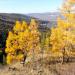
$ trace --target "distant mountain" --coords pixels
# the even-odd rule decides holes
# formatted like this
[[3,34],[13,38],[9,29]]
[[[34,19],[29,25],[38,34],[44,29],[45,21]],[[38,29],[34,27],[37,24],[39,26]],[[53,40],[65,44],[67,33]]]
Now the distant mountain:
[[52,28],[50,27],[55,27],[57,24],[57,18],[60,17],[63,19],[64,18],[61,14],[60,12],[50,12],[46,13],[35,13],[27,14],[28,16],[38,18],[39,20],[48,21],[50,22],[47,24],[47,27]]
[[13,13],[9,14],[10,13],[0,13],[0,30],[10,29],[9,28],[11,29],[17,20],[21,21],[25,20],[28,24],[32,18],[33,18],[40,22],[40,24],[39,24],[42,29],[42,31],[45,27],[45,26],[49,28],[50,28],[57,25],[57,18],[58,16],[62,17],[60,13],[58,12],[52,12],[48,13],[38,13],[24,14],[19,14],[15,13],[17,14]]
[[6,30],[10,30],[14,27],[12,26],[16,24],[15,23],[17,20],[22,21],[24,20],[25,21],[29,24],[31,19],[33,18],[37,20],[38,22],[39,20],[39,29],[41,24],[42,26],[42,28],[46,26],[43,25],[45,24],[43,23],[48,24],[48,21],[37,19],[39,18],[32,17],[28,15],[24,14],[15,14],[11,13],[13,14],[5,13],[0,13],[0,31]]
[[40,20],[51,21],[56,21],[58,16],[60,16],[62,15],[58,12],[50,12],[46,13],[32,13],[27,15],[33,17],[40,19]]
[[27,15],[14,13],[8,14],[10,13],[0,13],[0,18],[10,21],[14,21],[13,22],[17,20],[22,21],[22,20],[29,21],[30,21],[32,17],[31,17]]

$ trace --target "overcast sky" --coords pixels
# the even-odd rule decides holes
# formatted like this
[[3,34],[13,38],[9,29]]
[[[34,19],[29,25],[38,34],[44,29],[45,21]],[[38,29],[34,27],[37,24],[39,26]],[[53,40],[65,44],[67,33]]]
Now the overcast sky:
[[36,13],[49,12],[53,12],[57,11],[57,8],[58,10],[61,5],[63,0],[0,0],[0,13]]

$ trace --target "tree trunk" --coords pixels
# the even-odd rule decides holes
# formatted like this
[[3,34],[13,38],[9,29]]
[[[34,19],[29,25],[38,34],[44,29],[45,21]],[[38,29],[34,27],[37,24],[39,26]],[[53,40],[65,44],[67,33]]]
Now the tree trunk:
[[27,52],[26,51],[24,52],[23,53],[24,56],[22,61],[21,62],[22,65],[24,66],[27,56]]

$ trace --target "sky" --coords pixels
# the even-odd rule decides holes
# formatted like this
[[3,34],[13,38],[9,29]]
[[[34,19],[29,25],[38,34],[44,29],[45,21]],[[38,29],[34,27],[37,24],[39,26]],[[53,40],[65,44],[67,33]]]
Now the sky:
[[38,13],[51,12],[55,12],[59,9],[61,5],[63,0],[0,0],[0,13],[24,13],[22,14],[27,13]]

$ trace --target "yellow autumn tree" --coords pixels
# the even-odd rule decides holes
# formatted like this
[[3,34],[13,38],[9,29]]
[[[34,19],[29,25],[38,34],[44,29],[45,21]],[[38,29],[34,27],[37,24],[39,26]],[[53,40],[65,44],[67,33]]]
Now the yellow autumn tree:
[[40,51],[40,35],[41,35],[38,29],[38,24],[35,19],[31,19],[31,21],[29,27],[31,37],[30,38],[30,43],[31,51],[37,53]]
[[6,50],[5,50],[7,54],[7,63],[9,64],[15,61],[23,61],[23,64],[27,56],[28,52],[29,52],[34,49],[35,51],[38,52],[35,50],[39,50],[40,48],[39,39],[40,35],[38,34],[40,34],[38,30],[38,26],[35,20],[33,18],[30,23],[30,25],[26,25],[28,24],[24,21],[21,22],[17,21],[16,22],[15,26],[14,26],[12,31],[9,31],[9,33],[8,37],[6,41]]
[[[74,23],[75,17],[75,13],[73,13],[71,9],[72,9],[75,4],[75,2],[75,0],[67,0],[66,1],[63,6],[62,9],[64,11],[60,12],[64,14],[62,14],[64,17],[64,19],[63,19],[59,17],[58,16],[57,22],[57,26],[56,27],[51,29],[50,45],[51,44],[52,45],[52,49],[53,53],[56,53],[56,55],[64,55],[62,56],[67,55],[69,56],[70,54],[70,56],[74,54],[75,56],[75,21]],[[73,3],[72,1],[73,1],[74,1]]]
[[[24,21],[23,21],[22,25],[19,21],[16,21],[16,22],[15,26],[14,26],[12,31],[9,31],[9,33],[8,37],[6,41],[6,50],[5,50],[7,54],[7,63],[9,64],[14,60],[22,60],[24,56],[23,51],[20,47],[20,38],[23,36],[20,36],[22,32],[23,34],[26,29],[27,25]],[[21,46],[22,46],[22,45],[21,44]]]

